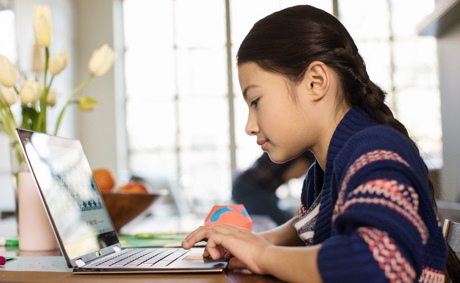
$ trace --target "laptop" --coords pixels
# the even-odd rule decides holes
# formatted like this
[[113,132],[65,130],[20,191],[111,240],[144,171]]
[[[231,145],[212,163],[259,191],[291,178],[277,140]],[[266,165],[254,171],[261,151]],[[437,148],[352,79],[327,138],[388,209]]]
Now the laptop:
[[204,247],[197,247],[187,250],[178,247],[174,248],[162,248],[158,247],[142,248],[123,248],[120,242],[93,176],[91,169],[79,140],[60,137],[18,128],[16,131],[26,160],[33,177],[46,211],[61,251],[65,258],[68,266],[77,274],[137,273],[184,273],[207,272],[222,272],[228,264],[226,260],[213,260],[202,256]]

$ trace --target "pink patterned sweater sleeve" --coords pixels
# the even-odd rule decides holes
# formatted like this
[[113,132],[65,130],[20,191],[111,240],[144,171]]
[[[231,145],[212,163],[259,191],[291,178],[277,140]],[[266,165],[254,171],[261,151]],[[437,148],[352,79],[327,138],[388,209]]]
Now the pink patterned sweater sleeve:
[[323,240],[318,259],[319,268],[324,282],[411,282],[440,283],[444,282],[444,271],[446,256],[446,246],[441,231],[441,226],[432,206],[425,167],[418,152],[407,139],[390,127],[379,125],[365,128],[348,136],[342,132],[352,127],[344,127],[343,122],[334,135],[331,146],[333,152],[328,158],[322,191],[322,201],[317,226],[319,231],[328,217],[322,217],[326,210],[331,209],[330,224],[331,228],[329,236]]

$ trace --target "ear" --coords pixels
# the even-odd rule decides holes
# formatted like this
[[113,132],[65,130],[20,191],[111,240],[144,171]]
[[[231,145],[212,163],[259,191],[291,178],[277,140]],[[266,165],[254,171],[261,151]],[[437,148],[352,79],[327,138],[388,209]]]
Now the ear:
[[308,67],[306,72],[304,76],[304,85],[307,89],[310,94],[310,96],[314,101],[318,101],[324,97],[328,91],[331,83],[331,70],[327,66],[327,65],[320,61],[313,61]]

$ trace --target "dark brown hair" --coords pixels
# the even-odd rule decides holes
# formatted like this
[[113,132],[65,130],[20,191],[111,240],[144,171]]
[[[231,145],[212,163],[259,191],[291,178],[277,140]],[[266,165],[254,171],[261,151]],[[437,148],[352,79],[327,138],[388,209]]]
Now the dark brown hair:
[[[343,93],[342,102],[350,106],[359,106],[381,123],[392,127],[408,138],[417,149],[416,143],[411,139],[405,126],[396,119],[390,109],[385,103],[386,93],[370,80],[366,68],[365,62],[359,53],[354,41],[344,26],[333,15],[309,5],[301,5],[288,8],[265,17],[256,23],[243,41],[237,54],[237,66],[250,62],[255,62],[264,70],[280,74],[295,83],[301,81],[309,65],[315,61],[321,61],[334,70],[339,77]],[[449,247],[448,269],[458,259]],[[432,198],[432,203],[436,210],[434,185],[429,180],[429,185]],[[450,274],[455,273],[454,270],[448,270]]]

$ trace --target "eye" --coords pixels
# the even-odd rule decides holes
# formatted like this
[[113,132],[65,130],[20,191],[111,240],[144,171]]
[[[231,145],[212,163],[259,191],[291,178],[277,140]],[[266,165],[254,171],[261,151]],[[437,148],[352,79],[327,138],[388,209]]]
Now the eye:
[[251,100],[250,106],[252,106],[257,107],[259,99],[258,97],[257,99],[256,99],[252,101]]

